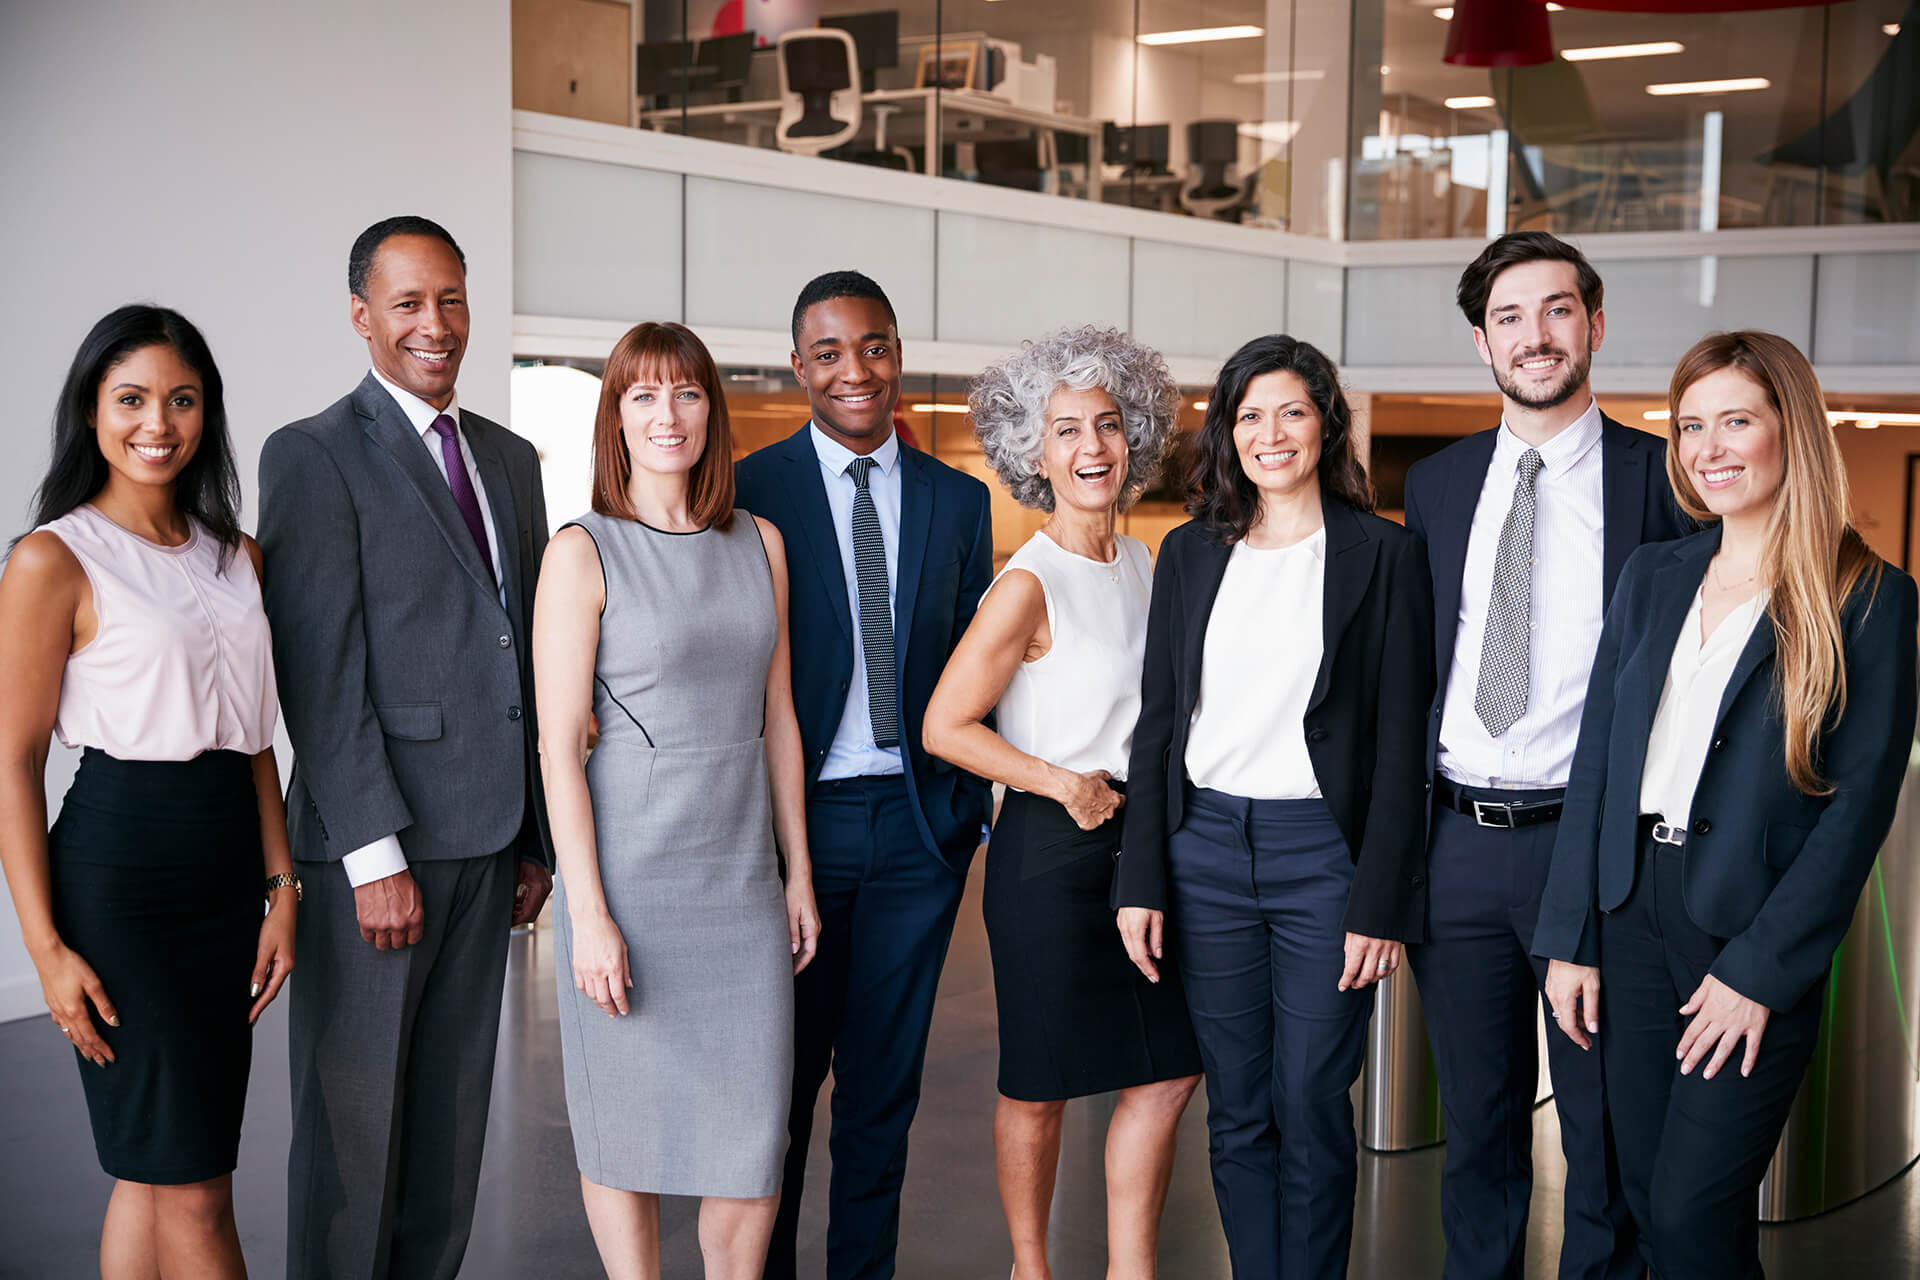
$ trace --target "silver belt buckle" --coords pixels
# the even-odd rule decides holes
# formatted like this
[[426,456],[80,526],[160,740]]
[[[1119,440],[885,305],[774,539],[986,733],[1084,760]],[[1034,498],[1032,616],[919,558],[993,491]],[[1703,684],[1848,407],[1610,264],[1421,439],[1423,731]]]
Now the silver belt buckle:
[[[1503,829],[1515,829],[1513,806],[1510,802],[1496,802],[1472,799],[1475,820],[1480,826]],[[1494,821],[1490,815],[1496,815],[1503,820]]]
[[1685,829],[1663,821],[1654,823],[1650,833],[1655,842],[1676,847],[1684,846],[1685,840]]

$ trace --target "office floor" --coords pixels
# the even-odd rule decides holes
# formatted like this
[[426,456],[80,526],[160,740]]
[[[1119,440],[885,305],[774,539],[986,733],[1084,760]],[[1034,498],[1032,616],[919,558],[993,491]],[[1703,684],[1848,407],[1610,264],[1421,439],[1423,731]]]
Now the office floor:
[[[550,945],[546,934],[515,936],[477,1221],[462,1276],[471,1280],[602,1275],[582,1212],[562,1091]],[[900,1269],[903,1280],[1001,1280],[1010,1263],[993,1179],[990,1125],[995,1071],[994,1013],[976,870],[941,989],[904,1199]],[[96,1275],[97,1228],[110,1185],[95,1163],[71,1053],[45,1019],[28,1019],[0,1026],[0,1278],[60,1280]],[[1772,1280],[1878,1280],[1920,1276],[1920,1174],[1911,1170],[1889,1187],[1819,1219],[1763,1232],[1763,1259]],[[1437,1149],[1394,1156],[1362,1155],[1352,1280],[1401,1280],[1438,1276],[1442,1249],[1437,1217],[1441,1152]],[[251,1272],[258,1278],[281,1274],[284,1238],[284,1160],[288,1131],[284,1005],[276,1005],[260,1028],[236,1193],[237,1213]],[[1098,1278],[1105,1262],[1100,1150],[1108,1106],[1097,1098],[1071,1105],[1054,1218],[1053,1257],[1058,1280]],[[1229,1273],[1207,1170],[1203,1098],[1187,1116],[1164,1231],[1161,1274],[1169,1280],[1225,1280]],[[1537,1178],[1526,1274],[1550,1278],[1557,1255],[1559,1159],[1552,1108],[1536,1113]],[[693,1202],[671,1200],[663,1206],[664,1274],[671,1280],[700,1277]],[[816,1141],[801,1242],[803,1267],[821,1275],[824,1241],[825,1143]],[[826,1131],[824,1093],[817,1133]]]

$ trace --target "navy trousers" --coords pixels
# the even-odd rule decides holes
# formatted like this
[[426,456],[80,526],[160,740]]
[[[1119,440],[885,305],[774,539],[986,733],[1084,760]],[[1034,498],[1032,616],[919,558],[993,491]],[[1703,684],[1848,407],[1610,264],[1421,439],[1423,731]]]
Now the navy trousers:
[[[1436,805],[1429,849],[1429,941],[1408,949],[1436,1061],[1447,1132],[1441,1207],[1446,1246],[1444,1280],[1521,1280],[1532,1179],[1532,1115],[1538,1080],[1538,1015],[1547,963],[1529,954],[1558,824],[1552,821],[1515,830],[1483,827],[1470,817]],[[1548,1057],[1567,1168],[1560,1280],[1624,1280],[1645,1275],[1607,1129],[1601,1058],[1548,1028]],[[1526,799],[1526,793],[1488,792],[1487,797]]]
[[781,1199],[764,1274],[768,1280],[795,1280],[798,1218],[816,1099],[829,1070],[833,1073],[827,1274],[830,1280],[885,1280],[895,1274],[900,1195],[907,1160],[908,1132],[916,1111],[934,1002],[965,882],[930,852],[919,836],[903,779],[893,776],[818,783],[808,804],[808,832],[814,885],[822,928],[817,956],[795,980],[795,1071]]
[[1601,1049],[1613,1104],[1612,1121],[1625,1191],[1660,1280],[1759,1280],[1757,1193],[1817,1044],[1827,983],[1820,982],[1789,1009],[1771,1013],[1752,1076],[1741,1077],[1744,1040],[1711,1081],[1704,1078],[1705,1060],[1683,1077],[1674,1054],[1689,1020],[1676,1012],[1695,992],[1725,943],[1692,923],[1682,898],[1682,850],[1643,839],[1636,889],[1626,903],[1601,919]]
[[1351,855],[1322,800],[1250,800],[1198,788],[1189,793],[1183,825],[1169,840],[1170,899],[1168,917],[1205,1070],[1212,1174],[1235,1280],[1335,1280],[1346,1275],[1353,1224],[1358,1150],[1349,1090],[1362,1070],[1373,992],[1336,990],[1344,964],[1342,922],[1353,877]]

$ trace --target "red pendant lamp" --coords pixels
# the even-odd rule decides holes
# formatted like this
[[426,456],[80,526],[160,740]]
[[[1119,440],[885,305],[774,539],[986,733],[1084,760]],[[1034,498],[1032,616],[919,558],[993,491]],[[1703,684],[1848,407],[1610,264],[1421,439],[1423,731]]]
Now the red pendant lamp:
[[[1581,10],[1657,14],[1714,14],[1805,7],[1818,7],[1841,3],[1845,0],[1553,0],[1565,8]],[[1549,0],[1523,0],[1527,3],[1544,6]]]
[[1450,65],[1474,67],[1518,67],[1546,64],[1555,58],[1546,8],[1532,0],[1455,0],[1454,14],[1449,24],[1448,38],[1443,60]]

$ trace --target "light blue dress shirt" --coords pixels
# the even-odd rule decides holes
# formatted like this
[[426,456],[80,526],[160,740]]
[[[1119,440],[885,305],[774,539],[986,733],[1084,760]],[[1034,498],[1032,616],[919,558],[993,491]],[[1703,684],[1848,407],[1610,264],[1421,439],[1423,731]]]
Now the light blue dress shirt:
[[[859,601],[851,526],[856,484],[846,468],[858,456],[810,423],[810,435],[819,461],[838,546],[852,629],[853,672],[840,722],[819,774],[820,781],[904,772],[900,748],[880,748],[876,743],[870,717],[866,664],[859,633]],[[889,617],[897,588],[902,489],[898,437],[892,434],[870,456],[877,465],[869,475],[869,487],[886,549]],[[896,622],[896,655],[902,650]],[[900,723],[905,727],[904,707]]]

